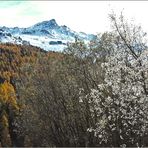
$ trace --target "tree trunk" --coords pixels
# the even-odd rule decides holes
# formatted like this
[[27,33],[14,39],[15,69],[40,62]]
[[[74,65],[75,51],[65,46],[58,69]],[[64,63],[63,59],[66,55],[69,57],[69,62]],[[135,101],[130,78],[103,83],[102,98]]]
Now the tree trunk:
[[7,112],[8,114],[8,119],[9,127],[9,131],[11,142],[13,147],[24,147],[24,136],[20,136],[19,133],[17,133],[18,130],[16,129],[18,129],[15,124],[14,121],[14,116],[12,112],[14,111],[10,111],[10,110],[9,108]]

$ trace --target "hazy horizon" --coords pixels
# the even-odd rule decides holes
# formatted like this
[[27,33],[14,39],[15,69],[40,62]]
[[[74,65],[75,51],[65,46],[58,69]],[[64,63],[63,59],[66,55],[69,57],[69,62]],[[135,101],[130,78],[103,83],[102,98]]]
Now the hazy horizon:
[[0,6],[0,26],[15,27],[28,27],[40,22],[48,20],[55,19],[58,24],[61,25],[65,25],[72,29],[72,30],[80,32],[93,33],[97,33],[101,32],[108,31],[110,27],[110,22],[108,18],[108,15],[113,9],[117,14],[122,11],[124,12],[126,18],[135,20],[135,22],[141,25],[144,30],[148,32],[147,28],[148,24],[146,20],[148,16],[146,16],[148,9],[147,11],[148,2],[146,1],[90,1],[24,1],[18,0],[20,1],[1,1]]

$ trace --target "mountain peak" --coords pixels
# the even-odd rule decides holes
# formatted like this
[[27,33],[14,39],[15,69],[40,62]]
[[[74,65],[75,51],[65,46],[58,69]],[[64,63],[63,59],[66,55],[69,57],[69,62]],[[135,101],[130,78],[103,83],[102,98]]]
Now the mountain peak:
[[51,19],[51,20],[41,22],[34,25],[33,27],[37,28],[48,29],[46,28],[53,29],[55,28],[58,27],[58,25],[55,19]]
[[52,19],[48,21],[44,21],[41,23],[46,24],[50,26],[58,26],[58,25],[55,19]]
[[48,21],[55,24],[57,24],[55,19],[51,19],[51,20]]

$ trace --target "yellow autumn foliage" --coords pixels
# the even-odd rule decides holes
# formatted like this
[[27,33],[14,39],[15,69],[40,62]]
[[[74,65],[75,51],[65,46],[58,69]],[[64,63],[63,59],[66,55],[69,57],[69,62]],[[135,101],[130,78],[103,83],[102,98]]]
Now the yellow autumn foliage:
[[14,88],[9,82],[5,81],[4,83],[0,84],[0,103],[4,105],[6,104],[10,106],[14,109],[18,110],[19,109],[16,101],[16,96]]
[[5,114],[4,116],[3,114],[1,121],[2,126],[4,127],[8,127],[9,126],[8,123],[8,119]]

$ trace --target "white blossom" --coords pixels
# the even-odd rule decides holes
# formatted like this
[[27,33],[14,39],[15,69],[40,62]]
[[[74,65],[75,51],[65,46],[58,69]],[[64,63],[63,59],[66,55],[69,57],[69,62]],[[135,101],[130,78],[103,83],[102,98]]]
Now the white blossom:
[[[137,137],[131,137],[131,132],[137,136],[142,137],[148,132],[148,72],[148,48],[143,48],[140,50],[138,45],[144,44],[138,33],[135,38],[132,36],[126,36],[127,44],[130,44],[135,55],[131,52],[125,44],[121,37],[118,42],[118,46],[114,43],[114,49],[107,58],[107,62],[102,63],[101,67],[105,69],[105,76],[104,83],[98,85],[98,90],[92,88],[90,95],[88,95],[89,102],[91,107],[92,117],[94,113],[93,110],[97,110],[98,121],[93,129],[96,136],[98,133],[98,138],[101,139],[101,142],[105,141],[108,142],[112,137],[113,133],[116,134],[118,133],[121,141],[128,137],[129,142],[133,141],[134,142]],[[128,33],[132,35],[132,29],[127,28],[129,32]],[[126,143],[121,146],[126,147]],[[121,32],[125,30],[120,30]]]

